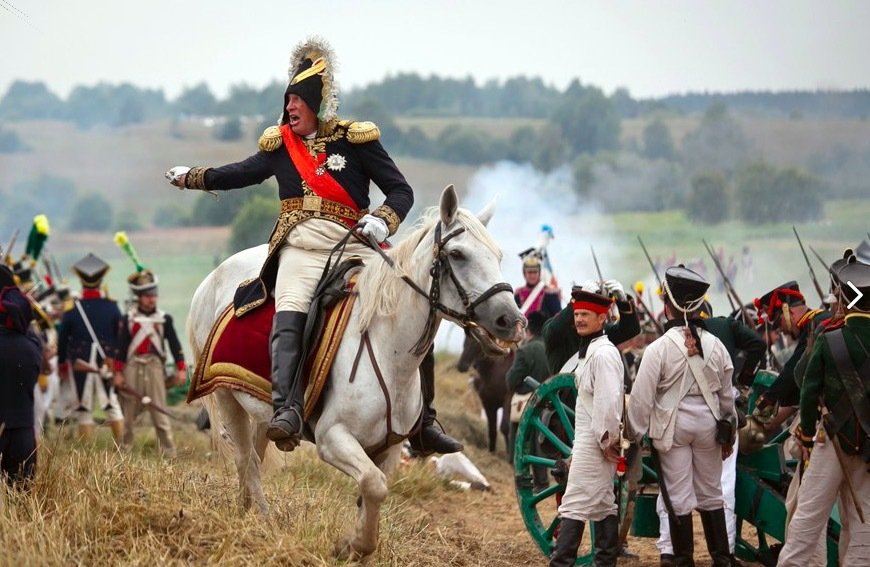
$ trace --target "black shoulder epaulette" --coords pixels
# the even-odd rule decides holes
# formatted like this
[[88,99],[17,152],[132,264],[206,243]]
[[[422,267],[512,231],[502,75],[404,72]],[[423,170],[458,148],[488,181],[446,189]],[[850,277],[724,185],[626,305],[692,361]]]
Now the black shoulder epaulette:
[[262,151],[266,151],[268,152],[275,151],[283,145],[283,139],[280,130],[278,126],[270,126],[264,130],[258,141],[258,148]]

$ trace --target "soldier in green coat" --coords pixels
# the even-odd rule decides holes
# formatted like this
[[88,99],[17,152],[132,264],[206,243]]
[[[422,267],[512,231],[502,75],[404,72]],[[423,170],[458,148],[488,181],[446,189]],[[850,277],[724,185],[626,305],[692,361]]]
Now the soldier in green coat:
[[[788,536],[779,559],[779,566],[804,565],[811,555],[819,534],[823,532],[834,503],[839,499],[839,512],[842,523],[839,551],[841,565],[866,565],[870,554],[870,524],[861,521],[861,514],[870,513],[870,396],[870,272],[870,265],[853,261],[839,271],[837,276],[844,282],[850,282],[857,288],[858,294],[848,285],[842,287],[842,304],[847,305],[845,318],[842,323],[828,326],[817,338],[809,359],[800,397],[800,429],[797,436],[804,448],[805,458],[813,451],[798,494],[798,507],[788,528]],[[817,432],[817,424],[821,415],[823,425]]]

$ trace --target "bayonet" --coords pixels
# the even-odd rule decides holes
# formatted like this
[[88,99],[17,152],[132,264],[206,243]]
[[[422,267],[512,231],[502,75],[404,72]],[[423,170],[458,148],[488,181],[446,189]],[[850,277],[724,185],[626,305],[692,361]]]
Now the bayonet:
[[12,255],[12,250],[14,246],[20,231],[17,227],[13,232],[8,245],[5,248],[5,260],[7,264],[11,266],[14,262]]
[[746,312],[744,304],[737,294],[733,284],[727,276],[712,248],[705,239],[701,239],[704,245],[722,279],[726,290],[726,294],[733,309],[735,301],[740,311],[744,324],[750,325],[751,323],[748,315]]
[[659,275],[655,265],[652,260],[644,243],[639,234],[637,238],[642,248],[646,258],[649,264],[658,284],[659,289],[663,289],[661,277]]
[[793,231],[798,243],[807,266],[814,286],[819,296],[820,300],[824,303],[826,297],[822,290],[817,278],[812,267],[805,249],[800,237],[795,227],[793,225]]

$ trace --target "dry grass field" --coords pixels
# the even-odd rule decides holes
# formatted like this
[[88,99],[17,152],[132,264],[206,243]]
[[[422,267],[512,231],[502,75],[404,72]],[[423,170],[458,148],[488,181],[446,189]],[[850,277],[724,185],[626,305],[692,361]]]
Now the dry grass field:
[[[264,486],[271,508],[268,518],[237,507],[235,466],[213,450],[209,435],[196,431],[192,421],[198,409],[185,406],[172,409],[182,420],[175,422],[179,457],[168,463],[158,457],[154,433],[142,420],[133,453],[123,455],[114,449],[108,429],[101,427],[95,444],[85,445],[70,439],[67,430],[51,431],[40,447],[38,474],[29,494],[0,490],[0,565],[286,565],[315,566],[336,564],[330,552],[334,542],[353,522],[355,515],[355,488],[349,478],[318,460],[312,446],[278,457],[265,475]],[[447,430],[465,440],[468,455],[492,483],[492,493],[455,491],[422,460],[403,465],[391,482],[391,493],[383,508],[380,546],[368,564],[380,566],[494,566],[545,565],[545,560],[524,530],[513,490],[512,468],[505,462],[502,442],[495,456],[484,451],[484,424],[479,417],[479,406],[465,376],[451,369],[452,359],[438,360],[438,406]],[[619,561],[628,567],[655,564],[657,557],[652,540],[629,539],[630,547],[641,559]],[[698,540],[699,565],[704,565],[703,542]]]

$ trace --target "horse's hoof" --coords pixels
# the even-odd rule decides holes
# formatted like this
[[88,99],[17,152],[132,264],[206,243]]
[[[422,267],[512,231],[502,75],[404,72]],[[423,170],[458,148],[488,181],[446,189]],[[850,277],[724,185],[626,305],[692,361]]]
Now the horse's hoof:
[[372,552],[366,553],[354,548],[351,537],[345,537],[338,541],[333,548],[333,554],[336,559],[342,561],[351,561],[363,563],[367,563],[372,556]]

